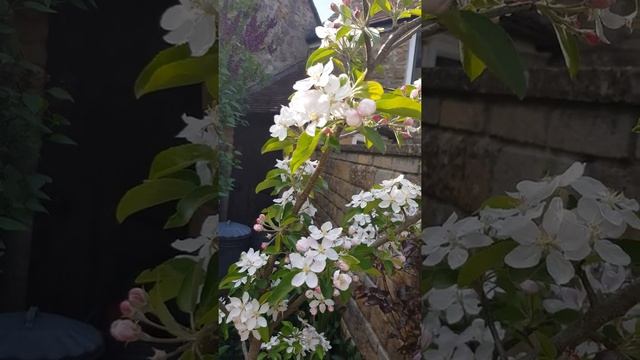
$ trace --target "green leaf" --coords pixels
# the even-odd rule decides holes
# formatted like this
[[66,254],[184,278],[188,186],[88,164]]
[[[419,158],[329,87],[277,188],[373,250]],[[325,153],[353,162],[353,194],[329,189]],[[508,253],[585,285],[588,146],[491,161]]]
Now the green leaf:
[[486,271],[500,267],[503,265],[504,257],[512,250],[516,247],[516,243],[512,241],[501,241],[479,251],[470,257],[460,270],[457,282],[460,287],[467,287],[474,281],[483,275]]
[[277,138],[270,138],[263,146],[261,150],[262,155],[263,154],[274,151],[283,150],[288,147],[292,145],[291,141],[288,139],[281,141]]
[[369,98],[373,100],[379,100],[383,96],[384,90],[382,86],[379,82],[373,81],[366,81],[358,94],[362,98]]
[[78,145],[76,142],[67,136],[63,134],[58,133],[54,133],[48,137],[49,140],[55,143],[66,145]]
[[378,111],[394,115],[410,117],[417,119],[421,119],[421,103],[406,97],[393,94],[384,94],[380,99],[376,100],[376,109]]
[[525,96],[527,85],[527,79],[526,70],[508,34],[499,26],[486,17],[471,11],[462,11],[452,10],[439,16],[438,20],[486,65],[488,69],[513,91],[520,99]]
[[28,227],[24,224],[16,220],[7,217],[1,216],[0,217],[0,229],[8,231],[25,231],[29,230],[29,227]]
[[316,149],[318,143],[321,135],[321,132],[317,129],[314,136],[309,135],[305,132],[302,133],[299,138],[290,163],[291,173],[295,173],[297,169],[309,159]]
[[[219,255],[215,253],[210,259],[207,269],[199,304],[198,305],[198,309],[196,313],[197,324],[200,325],[206,324],[206,318],[208,318],[212,310],[217,309],[218,305],[218,287],[219,283],[218,278],[218,273]],[[218,314],[216,310],[214,319],[217,320]]]
[[45,105],[44,99],[40,96],[35,94],[25,93],[22,96],[22,100],[24,105],[28,108],[31,113],[36,114],[40,112],[40,111]]
[[170,333],[176,336],[181,337],[188,337],[189,333],[179,324],[171,314],[167,308],[162,298],[160,289],[158,284],[149,292],[149,302],[151,307],[151,311],[160,321],[167,329]]
[[258,193],[266,189],[268,189],[279,185],[283,182],[279,179],[265,179],[256,186],[255,193]]
[[186,313],[193,313],[198,299],[198,295],[204,274],[204,272],[199,262],[192,262],[191,268],[185,277],[177,296],[176,301],[179,309]]
[[461,61],[464,70],[470,80],[473,81],[477,78],[483,73],[487,66],[467,47],[460,41],[460,51]]
[[282,277],[280,282],[272,291],[270,296],[268,300],[270,304],[277,304],[284,299],[285,299],[291,290],[296,288],[290,283],[297,272],[289,271]]
[[187,195],[195,189],[197,186],[190,182],[182,180],[167,178],[162,179],[149,180],[131,189],[121,198],[116,211],[116,219],[121,223],[132,214],[147,208],[171,201],[179,199]]
[[330,48],[318,48],[310,54],[306,63],[306,68],[308,68],[319,62],[323,62],[335,54],[334,50]]
[[547,336],[540,331],[535,331],[534,335],[537,341],[540,351],[546,358],[551,359],[557,359],[557,350],[554,345],[552,340]]
[[52,87],[47,90],[47,94],[48,93],[52,96],[57,99],[62,100],[73,102],[74,102],[74,100],[72,96],[65,90],[59,87]]
[[261,340],[266,341],[270,338],[269,329],[268,327],[257,328],[259,335],[260,333]]
[[519,201],[516,199],[506,195],[498,195],[490,198],[486,200],[482,203],[481,208],[507,209],[513,209],[519,205]]
[[370,148],[373,146],[379,151],[383,153],[386,151],[386,145],[382,137],[374,128],[366,127],[361,127],[359,130],[365,137],[367,141],[367,147]]
[[177,87],[202,83],[206,81],[211,81],[217,72],[218,66],[217,47],[214,46],[207,54],[199,57],[192,57],[188,45],[180,45],[162,51],[146,66],[137,79],[134,88],[136,97],[139,98],[144,95],[155,91]]
[[580,60],[578,47],[575,35],[567,31],[566,27],[559,25],[552,21],[553,26],[557,36],[570,77],[574,79],[578,73]]
[[199,161],[206,161],[211,162],[215,160],[215,150],[208,146],[200,144],[184,144],[164,150],[157,154],[152,162],[149,174],[149,179],[155,179],[163,177],[175,172],[186,168],[194,164]]
[[163,227],[166,229],[174,228],[186,225],[191,219],[193,215],[200,207],[216,198],[217,194],[214,186],[199,186],[179,201],[176,206],[176,212],[168,220]]
[[39,2],[33,1],[25,1],[21,4],[26,8],[27,8],[41,12],[48,13],[56,13],[56,11],[45,5]]

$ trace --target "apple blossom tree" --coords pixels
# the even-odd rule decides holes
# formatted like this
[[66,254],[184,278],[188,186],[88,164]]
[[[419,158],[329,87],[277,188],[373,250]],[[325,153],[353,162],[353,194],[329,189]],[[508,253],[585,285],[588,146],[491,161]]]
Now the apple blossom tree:
[[[321,318],[339,308],[352,297],[353,287],[367,276],[386,276],[407,266],[401,248],[419,233],[421,188],[400,176],[353,195],[342,223],[317,222],[314,198],[328,187],[321,176],[331,152],[339,151],[342,138],[362,133],[368,147],[384,152],[387,144],[377,129],[388,128],[400,144],[420,131],[422,89],[420,80],[397,89],[385,88],[373,78],[390,53],[420,31],[424,38],[446,30],[461,40],[462,65],[472,81],[488,70],[522,98],[526,92],[526,71],[509,37],[496,20],[501,16],[534,9],[552,21],[571,76],[578,71],[577,41],[608,42],[603,28],[630,27],[635,14],[613,14],[610,2],[478,1],[427,0],[424,15],[419,1],[363,0],[361,8],[345,0],[330,7],[337,16],[315,29],[322,45],[307,58],[306,77],[295,82],[290,100],[275,117],[262,153],[281,151],[282,157],[255,191],[271,190],[275,200],[256,220],[253,230],[264,233],[268,239],[259,250],[248,249],[218,283],[217,279],[216,234],[217,216],[206,218],[197,237],[177,240],[171,245],[185,253],[141,274],[121,307],[123,318],[113,323],[112,335],[123,342],[141,341],[174,346],[157,350],[151,359],[217,359],[217,341],[239,341],[245,359],[282,359],[325,358],[333,345],[318,327]],[[423,335],[424,355],[437,359],[510,358],[522,353],[553,357],[591,338],[598,345],[624,345],[609,331],[598,330],[615,318],[597,316],[602,308],[621,321],[631,320],[628,311],[637,303],[638,285],[632,278],[633,253],[618,241],[625,228],[637,226],[637,203],[582,175],[584,164],[574,164],[566,173],[554,178],[518,185],[518,192],[490,200],[477,216],[460,220],[454,215],[441,227],[428,228],[424,234],[426,313]],[[220,178],[218,163],[221,126],[217,116],[218,90],[215,26],[218,9],[213,0],[182,0],[164,13],[160,25],[168,31],[165,40],[174,46],[159,53],[140,75],[134,88],[137,96],[178,86],[204,84],[212,100],[202,119],[184,114],[185,129],[178,135],[190,143],[165,150],[154,158],[147,180],[126,193],[116,210],[119,221],[153,205],[177,200],[176,211],[166,222],[167,229],[187,225],[197,210],[218,198]],[[393,21],[390,31],[370,26],[371,17],[382,12]],[[551,314],[567,323],[548,322]]]

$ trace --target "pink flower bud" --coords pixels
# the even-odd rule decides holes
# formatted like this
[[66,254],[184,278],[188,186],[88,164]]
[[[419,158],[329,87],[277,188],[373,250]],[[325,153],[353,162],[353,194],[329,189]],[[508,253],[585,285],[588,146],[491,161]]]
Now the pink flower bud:
[[346,120],[346,121],[348,125],[353,127],[357,127],[361,126],[363,121],[360,115],[357,110],[353,109],[350,109],[345,112]]
[[434,15],[438,15],[442,14],[447,11],[452,4],[453,0],[426,0],[426,2],[423,6],[424,11],[428,14]]
[[262,225],[260,224],[254,224],[253,229],[254,231],[258,232],[262,232],[264,229]]
[[266,242],[262,242],[260,246],[261,250],[265,250],[268,246],[270,244]]
[[260,214],[256,220],[256,223],[261,224],[263,224],[266,219],[266,216],[264,214]]
[[305,296],[310,299],[314,297],[314,295],[313,290],[309,290],[311,289],[305,291]]
[[337,261],[338,267],[339,269],[346,272],[347,271],[350,269],[349,265],[345,262],[343,260],[339,260]]
[[144,308],[148,303],[148,296],[145,290],[141,288],[131,288],[128,294],[128,300],[133,307],[140,309],[140,308]]
[[521,283],[520,284],[520,288],[527,294],[531,295],[536,293],[540,291],[540,286],[534,281],[530,280],[526,280]]
[[331,3],[330,8],[334,13],[338,13],[340,12],[338,7],[335,3]]
[[142,330],[139,325],[130,320],[126,319],[115,320],[111,325],[110,332],[113,337],[118,341],[125,342],[131,342],[139,340],[142,334]]
[[321,293],[321,289],[320,287],[316,287],[314,290],[315,292],[319,294]]
[[340,296],[340,291],[338,289],[334,289],[333,292],[333,296],[336,297]]
[[383,119],[382,116],[378,115],[379,114],[375,114],[373,115],[372,115],[371,119],[376,122],[380,122]]
[[410,98],[415,99],[420,97],[420,90],[416,89],[412,90],[410,94]]
[[332,135],[333,133],[332,129],[328,127],[323,129],[323,134],[327,135],[328,136]]
[[125,300],[120,303],[119,308],[122,316],[128,318],[133,318],[136,312],[136,310],[128,300]]
[[414,126],[415,122],[416,121],[412,118],[406,118],[404,122],[404,125],[407,126]]
[[363,99],[359,104],[357,110],[358,114],[365,117],[371,115],[375,112],[376,108],[376,104],[373,100],[369,99]]
[[348,7],[352,6],[351,5],[351,0],[342,0],[343,5],[347,6]]
[[327,309],[329,312],[333,312],[334,310],[334,306],[330,305],[329,306],[328,304]]
[[587,43],[588,44],[592,46],[598,45],[601,42],[600,39],[596,33],[592,31],[584,33],[584,38]]

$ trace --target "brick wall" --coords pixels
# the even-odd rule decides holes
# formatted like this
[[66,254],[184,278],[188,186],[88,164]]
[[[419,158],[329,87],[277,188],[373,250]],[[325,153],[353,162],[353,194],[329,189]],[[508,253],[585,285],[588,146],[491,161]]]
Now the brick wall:
[[587,174],[602,180],[606,184],[636,198],[640,196],[640,137],[630,131],[640,115],[640,69],[627,68],[585,69],[574,82],[569,79],[564,69],[537,69],[530,72],[530,91],[522,102],[511,95],[495,81],[485,75],[477,84],[470,85],[459,69],[425,69],[422,77],[431,79],[424,84],[425,112],[423,120],[423,218],[426,225],[441,223],[454,210],[465,214],[476,210],[486,197],[514,190],[518,180],[536,178],[562,171],[575,161],[588,162]]
[[[376,183],[405,174],[410,181],[420,183],[420,144],[412,144],[401,147],[389,145],[386,154],[367,149],[362,145],[343,145],[341,153],[335,154],[329,161],[323,175],[329,186],[329,190],[323,194],[318,194],[314,202],[318,209],[318,221],[331,220],[335,223],[340,223],[345,210],[345,204],[351,201],[351,196],[362,190],[368,190]],[[390,315],[385,314],[377,307],[365,306],[361,300],[349,302],[342,324],[345,334],[353,339],[363,357],[368,360],[387,359],[409,359],[398,351],[402,343],[395,332]],[[417,278],[402,273],[392,279],[389,286],[394,287],[406,286],[417,287]],[[384,286],[375,279],[368,278],[364,281],[369,285]]]

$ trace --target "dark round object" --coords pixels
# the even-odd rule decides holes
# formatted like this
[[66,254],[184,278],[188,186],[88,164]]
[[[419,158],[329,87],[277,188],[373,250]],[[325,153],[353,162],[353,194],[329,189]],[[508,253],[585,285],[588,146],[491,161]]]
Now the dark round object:
[[227,221],[219,224],[218,227],[219,251],[219,269],[218,273],[220,278],[225,276],[231,264],[237,262],[242,252],[248,250],[251,246],[251,230],[248,226],[235,222]]
[[103,340],[101,335],[96,329],[89,325],[76,320],[53,314],[38,312],[37,308],[33,307],[27,312],[0,314],[0,360],[89,360],[98,359],[103,350]]

